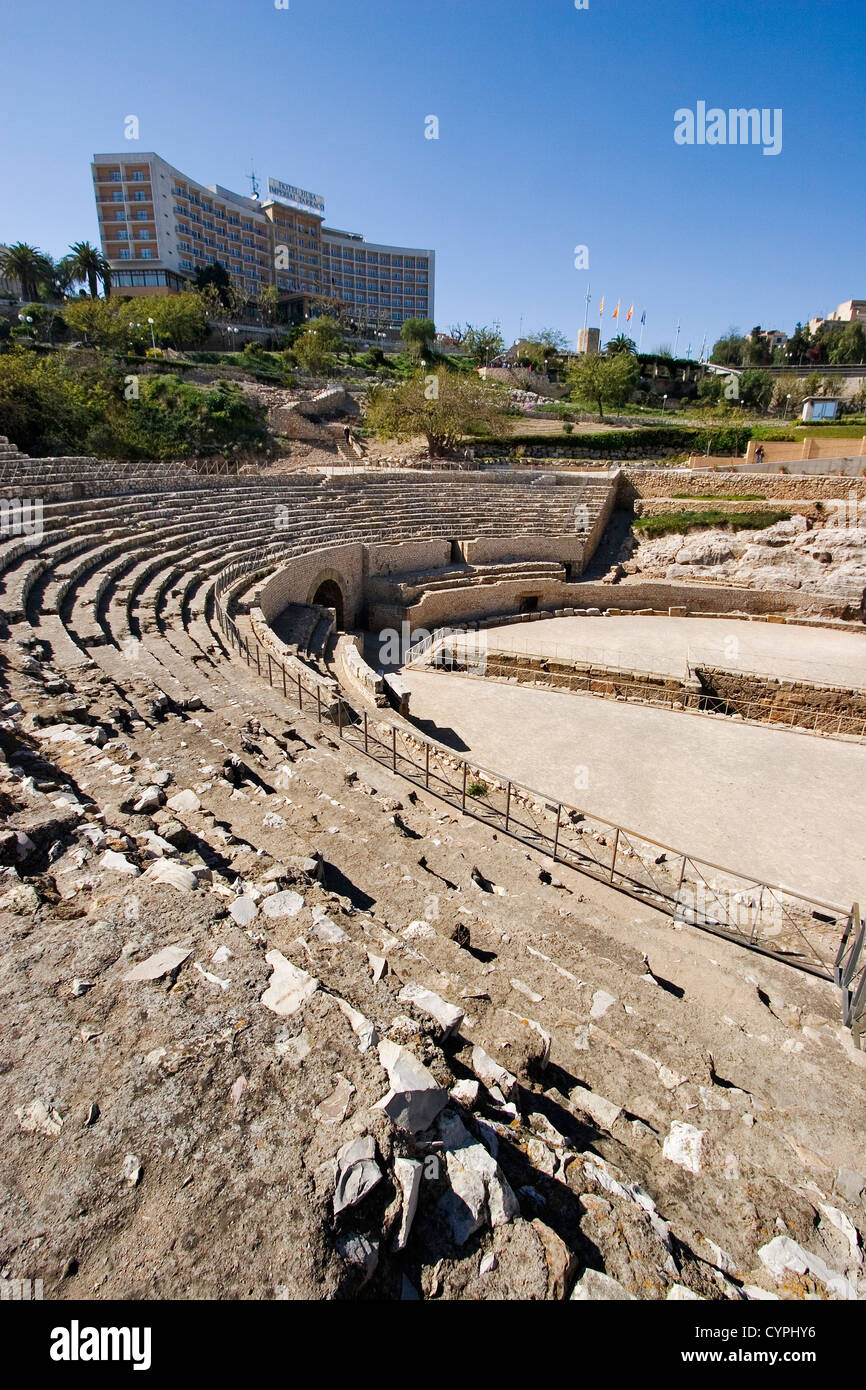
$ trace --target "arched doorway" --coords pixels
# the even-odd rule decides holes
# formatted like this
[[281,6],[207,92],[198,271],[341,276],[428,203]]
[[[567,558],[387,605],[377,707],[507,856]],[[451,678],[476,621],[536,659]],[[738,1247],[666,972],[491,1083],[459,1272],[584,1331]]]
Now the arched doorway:
[[323,580],[317,587],[311,600],[313,604],[332,609],[335,613],[335,622],[337,629],[342,630],[344,626],[344,604],[342,592],[338,584],[332,579],[328,578]]

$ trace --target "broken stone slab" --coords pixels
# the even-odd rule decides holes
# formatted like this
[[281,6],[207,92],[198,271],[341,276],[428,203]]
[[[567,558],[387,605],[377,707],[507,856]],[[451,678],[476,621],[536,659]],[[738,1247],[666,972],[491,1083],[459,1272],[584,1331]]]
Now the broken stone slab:
[[518,1085],[517,1078],[498,1063],[480,1045],[474,1044],[472,1050],[470,1066],[472,1070],[478,1078],[489,1090],[494,1087],[498,1088],[506,1099],[510,1099],[516,1094]]
[[637,1301],[618,1281],[599,1271],[587,1268],[576,1283],[570,1298],[575,1301]]
[[324,944],[335,944],[344,942],[349,940],[348,934],[343,928],[326,916],[320,916],[314,921],[309,934],[316,940]]
[[566,1300],[568,1291],[576,1263],[576,1257],[557,1233],[538,1218],[534,1218],[531,1224],[543,1247],[548,1271],[550,1298],[557,1300]]
[[383,1175],[375,1156],[375,1139],[369,1135],[363,1135],[343,1145],[337,1154],[336,1186],[333,1198],[333,1209],[335,1217],[344,1210],[356,1206],[381,1180]]
[[412,982],[407,982],[398,996],[398,1002],[413,1004],[418,1010],[431,1016],[442,1027],[444,1034],[443,1040],[451,1036],[460,1026],[464,1018],[463,1011],[444,1000],[437,994]]
[[198,796],[190,789],[185,789],[178,792],[171,797],[165,803],[168,809],[177,814],[187,814],[197,812],[201,809],[201,802]]
[[855,1206],[863,1200],[864,1193],[866,1193],[866,1176],[853,1170],[841,1167],[836,1174],[835,1187],[837,1193]]
[[379,1060],[388,1075],[391,1090],[375,1107],[383,1109],[395,1126],[411,1133],[419,1133],[429,1128],[448,1102],[448,1094],[409,1050],[385,1038],[378,1046]]
[[534,1003],[539,1003],[543,1001],[543,996],[537,993],[519,979],[513,978],[509,980],[513,989]]
[[578,1085],[573,1088],[570,1093],[570,1104],[588,1114],[598,1127],[610,1131],[622,1113],[622,1108],[602,1096],[595,1093],[582,1086]]
[[142,877],[151,881],[164,885],[173,887],[176,891],[188,893],[196,890],[198,881],[194,872],[187,866],[171,860],[159,859],[145,870]]
[[855,1269],[863,1265],[863,1254],[860,1247],[860,1238],[857,1228],[847,1215],[839,1209],[823,1202],[819,1202],[819,1208],[824,1219],[837,1230],[848,1244],[850,1263]]
[[379,1255],[379,1242],[357,1233],[349,1233],[338,1238],[335,1244],[337,1252],[343,1261],[354,1268],[362,1277],[359,1289],[364,1287],[373,1276],[378,1265]]
[[341,1124],[346,1115],[351,1097],[355,1093],[356,1087],[344,1077],[340,1077],[337,1085],[332,1093],[314,1109],[314,1117],[322,1123],[333,1125]]
[[478,1102],[480,1087],[480,1083],[476,1080],[465,1079],[458,1082],[451,1089],[449,1093],[451,1099],[468,1109],[473,1109]]
[[159,786],[149,785],[143,789],[142,793],[134,803],[132,807],[133,814],[149,814],[160,808],[165,802],[165,794]]
[[493,1227],[506,1224],[519,1214],[519,1205],[516,1197],[494,1158],[483,1144],[474,1139],[457,1115],[447,1112],[439,1117],[437,1129],[445,1154],[449,1189],[440,1200],[439,1208],[457,1245],[461,1245],[488,1220]]
[[662,1152],[664,1157],[678,1166],[696,1175],[702,1171],[705,1142],[708,1133],[684,1122],[673,1121],[669,1133],[665,1138]]
[[123,976],[123,981],[132,983],[157,980],[177,970],[192,953],[192,949],[170,944],[134,967]]
[[122,1176],[126,1185],[130,1187],[135,1187],[140,1183],[143,1173],[143,1168],[140,1160],[135,1154],[127,1154],[124,1159],[122,1170]]
[[100,861],[100,865],[108,870],[128,876],[139,876],[140,870],[123,855],[113,850],[106,850]]
[[26,1106],[16,1107],[15,1112],[22,1130],[41,1133],[50,1137],[55,1137],[60,1134],[63,1124],[63,1119],[56,1110],[47,1106],[43,1101],[36,1099]]
[[394,1171],[402,1196],[402,1209],[400,1226],[393,1243],[394,1251],[401,1251],[406,1248],[417,1209],[423,1174],[423,1165],[420,1161],[397,1156],[394,1161]]
[[603,990],[597,990],[593,995],[592,1003],[589,1016],[593,1019],[599,1019],[605,1016],[609,1009],[617,1002],[615,997]]
[[813,1254],[788,1236],[778,1236],[757,1251],[762,1264],[774,1277],[783,1282],[787,1274],[809,1275],[821,1283],[840,1300],[857,1300],[857,1289],[845,1276],[830,1268],[821,1257]]
[[359,1051],[363,1053],[378,1042],[378,1034],[374,1024],[346,1001],[336,996],[332,996],[349,1022],[352,1029],[359,1041]]
[[367,950],[367,957],[372,970],[373,978],[373,983],[378,983],[386,972],[388,964],[386,957],[377,955]]
[[684,1285],[675,1282],[669,1289],[667,1296],[667,1301],[705,1301],[703,1297]]
[[272,966],[272,973],[268,987],[261,997],[261,1004],[279,1016],[290,1016],[297,1012],[305,1001],[319,988],[319,981],[304,971],[294,966],[278,950],[270,950],[264,959]]
[[253,922],[258,914],[258,908],[253,898],[245,893],[234,899],[230,904],[228,910],[230,915],[239,927],[246,928]]
[[292,918],[297,916],[304,906],[304,899],[297,893],[292,890],[287,890],[275,893],[263,900],[262,909],[265,915],[272,919]]

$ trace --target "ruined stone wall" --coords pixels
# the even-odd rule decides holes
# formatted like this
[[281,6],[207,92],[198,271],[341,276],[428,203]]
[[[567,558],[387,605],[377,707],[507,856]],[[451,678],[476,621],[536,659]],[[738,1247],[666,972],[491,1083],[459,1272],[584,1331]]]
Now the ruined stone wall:
[[680,469],[654,469],[642,470],[626,469],[620,476],[620,502],[628,505],[637,498],[656,497],[671,498],[675,493],[690,491],[713,495],[742,492],[762,494],[765,499],[796,500],[847,500],[852,493],[859,498],[866,498],[866,478],[840,477],[821,475],[767,474]]

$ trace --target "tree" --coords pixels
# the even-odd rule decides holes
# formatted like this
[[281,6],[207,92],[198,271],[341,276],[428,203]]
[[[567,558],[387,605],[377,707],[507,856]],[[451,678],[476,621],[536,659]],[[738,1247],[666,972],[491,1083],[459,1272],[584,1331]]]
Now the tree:
[[343,347],[343,336],[339,324],[333,319],[327,316],[321,316],[308,322],[294,340],[291,349],[297,363],[310,374],[316,375],[327,371],[333,364],[333,355]]
[[211,286],[216,292],[220,302],[225,308],[229,308],[229,298],[228,293],[231,286],[231,278],[225,265],[219,261],[215,261],[209,265],[197,269],[195,275],[195,286],[200,291],[204,291]]
[[505,342],[500,330],[500,326],[497,322],[490,326],[476,326],[466,322],[465,327],[459,324],[449,329],[450,336],[462,347],[472,362],[479,366],[488,364],[491,360],[502,354],[505,348]]
[[497,405],[494,393],[482,387],[473,374],[457,374],[443,370],[436,373],[420,374],[394,387],[376,387],[371,392],[366,422],[384,439],[404,440],[419,436],[426,437],[429,457],[438,457],[453,451],[466,436],[478,437],[506,434],[512,423]]
[[91,299],[97,299],[99,283],[101,282],[106,300],[110,297],[111,285],[111,269],[108,262],[98,249],[88,242],[84,241],[73,244],[69,247],[70,255],[64,259],[71,281],[87,282]]
[[739,381],[740,398],[746,406],[764,410],[768,407],[773,396],[774,384],[774,379],[768,372],[755,368],[750,368],[742,372]]
[[866,358],[866,330],[861,322],[850,322],[842,331],[834,330],[829,353],[829,361],[835,365],[862,363]]
[[54,268],[51,258],[37,248],[25,243],[18,242],[0,250],[0,271],[7,279],[18,282],[22,301],[37,301],[41,283],[51,279]]
[[612,357],[622,353],[626,353],[636,355],[637,351],[636,345],[632,339],[623,333],[609,340],[605,347],[605,353],[608,357]]
[[599,353],[590,353],[583,356],[571,365],[568,375],[573,397],[592,401],[597,405],[600,419],[604,420],[604,408],[606,404],[613,407],[625,404],[635,386],[639,372],[638,360],[632,354],[621,352],[607,358]]
[[279,294],[275,285],[265,285],[259,291],[256,299],[256,303],[263,325],[272,325],[275,321],[279,306]]
[[434,321],[428,318],[412,318],[405,320],[401,328],[401,337],[414,357],[420,358],[424,352],[432,349],[436,331]]
[[714,345],[710,360],[715,364],[733,366],[742,366],[748,346],[747,340],[735,332],[729,332],[729,335],[718,340]]

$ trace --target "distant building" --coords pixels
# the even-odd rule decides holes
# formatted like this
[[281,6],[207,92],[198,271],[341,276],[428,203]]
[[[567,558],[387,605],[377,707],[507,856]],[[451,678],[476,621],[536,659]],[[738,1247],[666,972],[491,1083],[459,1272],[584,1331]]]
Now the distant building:
[[866,300],[856,300],[852,299],[842,303],[825,318],[816,317],[809,321],[810,332],[814,335],[821,327],[840,327],[853,322],[859,322],[866,325]]
[[600,329],[596,327],[591,327],[584,329],[579,329],[577,337],[577,351],[578,355],[583,355],[591,353],[596,353],[600,351]]
[[[780,330],[762,330],[758,336],[771,352],[777,348],[786,345],[789,336]],[[747,340],[751,342],[753,339],[753,333],[747,334]]]
[[198,270],[220,261],[236,286],[252,298],[265,287],[274,286],[296,320],[307,316],[313,307],[328,308],[337,303],[364,328],[396,331],[410,317],[434,317],[435,253],[431,250],[367,243],[361,235],[324,226],[324,201],[318,196],[270,178],[266,200],[236,194],[218,185],[203,186],[182,174],[153,152],[134,156],[126,152],[94,155],[92,171],[103,252],[112,268],[112,287],[117,293],[134,295],[178,293],[190,287]]

